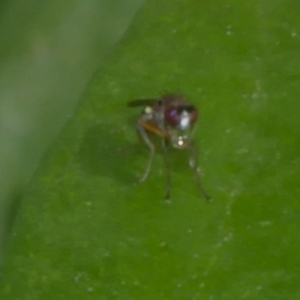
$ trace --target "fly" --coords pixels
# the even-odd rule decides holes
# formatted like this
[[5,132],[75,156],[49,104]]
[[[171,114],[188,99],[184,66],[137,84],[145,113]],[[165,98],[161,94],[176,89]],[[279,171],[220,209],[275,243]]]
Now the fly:
[[161,138],[166,170],[166,176],[165,199],[169,201],[171,192],[171,167],[169,159],[169,150],[170,146],[177,149],[187,149],[189,152],[189,164],[195,174],[196,183],[200,193],[206,200],[210,200],[210,196],[206,192],[203,187],[201,181],[201,174],[198,162],[198,153],[197,148],[192,138],[196,122],[198,118],[198,112],[195,106],[187,102],[184,97],[177,95],[170,94],[162,96],[160,99],[145,99],[135,100],[128,103],[128,107],[134,107],[143,106],[143,111],[136,123],[136,128],[138,133],[150,151],[148,162],[145,171],[139,180],[140,184],[146,180],[150,172],[155,152],[155,147],[150,138],[150,134],[158,135]]

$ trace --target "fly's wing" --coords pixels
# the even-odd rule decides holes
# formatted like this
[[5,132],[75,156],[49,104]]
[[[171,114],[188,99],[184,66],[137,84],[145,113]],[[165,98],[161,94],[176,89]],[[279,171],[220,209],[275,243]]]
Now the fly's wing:
[[128,106],[131,107],[147,106],[151,106],[151,107],[159,100],[155,99],[137,99],[139,100],[134,100],[127,103]]

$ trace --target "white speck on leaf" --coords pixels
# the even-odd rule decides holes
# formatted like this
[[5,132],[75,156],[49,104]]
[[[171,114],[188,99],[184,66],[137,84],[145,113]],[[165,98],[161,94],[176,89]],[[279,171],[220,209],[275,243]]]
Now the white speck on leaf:
[[272,222],[267,220],[265,221],[263,221],[259,222],[259,225],[263,227],[270,227],[272,224]]
[[230,25],[227,26],[226,35],[232,35],[233,34],[232,30],[232,26]]
[[232,132],[232,129],[231,128],[227,128],[225,131],[227,135],[228,134]]
[[291,32],[291,37],[293,37],[293,38],[297,36],[297,33],[295,29],[294,28]]

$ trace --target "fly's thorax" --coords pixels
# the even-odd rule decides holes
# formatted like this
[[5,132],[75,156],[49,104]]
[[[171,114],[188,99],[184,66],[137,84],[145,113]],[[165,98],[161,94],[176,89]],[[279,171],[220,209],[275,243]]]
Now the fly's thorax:
[[150,106],[145,106],[142,112],[142,117],[140,117],[144,120],[153,120],[154,116],[154,111],[152,107]]
[[145,106],[142,112],[142,119],[145,120],[152,120],[159,128],[163,129],[164,127],[164,114],[163,110],[156,106],[152,106],[148,105],[150,106]]

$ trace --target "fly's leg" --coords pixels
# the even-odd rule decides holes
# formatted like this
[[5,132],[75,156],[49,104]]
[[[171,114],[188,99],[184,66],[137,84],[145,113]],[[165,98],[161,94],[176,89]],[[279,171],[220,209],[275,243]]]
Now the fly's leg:
[[145,168],[144,174],[140,177],[139,182],[140,183],[144,182],[147,178],[150,172],[154,155],[155,153],[155,148],[149,137],[148,133],[147,132],[142,125],[142,123],[138,122],[136,126],[137,131],[143,140],[150,150],[150,153],[146,169]]
[[204,196],[204,198],[208,201],[212,200],[211,199],[211,198],[207,193],[203,187],[202,184],[201,177],[201,173],[200,168],[198,164],[198,150],[196,145],[192,142],[189,148],[190,152],[189,163],[190,166],[193,170],[197,186],[199,190],[200,196]]
[[171,183],[171,167],[169,159],[168,151],[168,147],[166,139],[163,139],[162,141],[162,145],[164,157],[165,165],[166,171],[165,169],[166,175],[166,180],[165,195],[165,199],[166,201],[170,201]]

